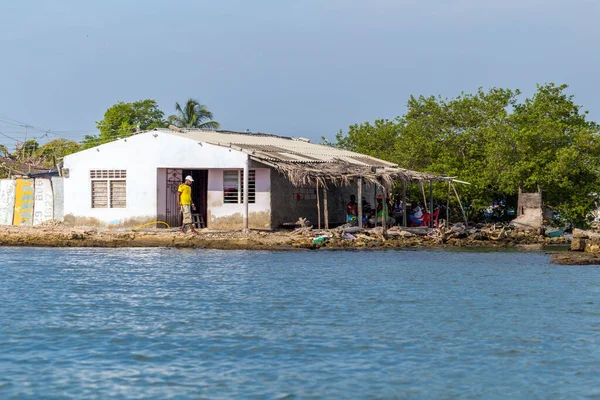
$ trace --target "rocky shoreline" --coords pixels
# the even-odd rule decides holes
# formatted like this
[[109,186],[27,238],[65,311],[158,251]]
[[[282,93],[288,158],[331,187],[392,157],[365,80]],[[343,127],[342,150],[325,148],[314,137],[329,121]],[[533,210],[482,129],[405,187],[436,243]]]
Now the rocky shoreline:
[[600,265],[600,233],[593,231],[587,231],[576,229],[573,232],[573,237],[569,252],[553,253],[551,263],[561,265]]
[[0,246],[29,247],[84,247],[129,248],[142,247],[197,248],[235,250],[271,250],[328,249],[380,249],[423,248],[518,248],[539,250],[556,245],[569,245],[568,238],[549,238],[532,233],[490,229],[478,230],[473,233],[439,229],[390,230],[385,236],[381,229],[361,230],[350,233],[341,229],[324,231],[303,228],[292,231],[268,231],[230,232],[202,230],[199,235],[187,234],[161,229],[149,229],[137,231],[117,230],[106,230],[94,228],[76,228],[58,225],[35,227],[0,227]]

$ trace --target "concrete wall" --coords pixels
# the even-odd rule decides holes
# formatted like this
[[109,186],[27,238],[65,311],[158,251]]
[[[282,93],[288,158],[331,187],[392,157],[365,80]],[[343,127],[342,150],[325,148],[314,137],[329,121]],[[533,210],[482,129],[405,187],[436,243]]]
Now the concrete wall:
[[[196,169],[229,168],[243,168],[247,155],[241,152],[165,133],[151,131],[90,149],[65,157],[64,168],[68,170],[68,176],[64,182],[64,211],[68,221],[74,223],[122,224],[126,225],[153,221],[157,218],[158,202],[158,168]],[[127,171],[126,208],[91,208],[91,189],[90,170],[96,169],[115,169]]]
[[40,179],[36,178],[34,185],[34,214],[33,225],[39,225],[45,222],[53,220],[54,216],[54,196],[52,183],[50,179]]
[[52,177],[51,179],[53,191],[54,199],[54,220],[59,221],[64,221],[64,178],[60,177]]
[[[15,224],[15,219],[13,218],[16,213],[22,213],[22,200],[17,202],[17,196],[25,196],[17,191],[17,181],[28,181],[32,192],[25,195],[29,199],[30,207],[27,212],[32,215],[27,225],[38,225],[50,220],[61,221],[63,217],[62,213],[63,203],[62,191],[63,185],[63,178],[59,177],[52,177],[52,179],[43,178],[29,179],[17,179],[19,180],[6,179],[0,180],[0,225],[11,225]],[[17,224],[23,224],[21,218],[16,218],[21,221]]]
[[[317,202],[315,196],[307,196],[308,192],[314,192],[315,188],[300,188],[293,186],[285,176],[275,171],[271,172],[271,185],[272,189],[271,200],[271,205],[272,225],[274,230],[285,223],[296,222],[300,217],[307,218],[316,228],[318,219],[317,206]],[[330,225],[346,223],[346,206],[350,199],[351,194],[357,195],[357,185],[352,185],[345,187],[331,187],[328,191],[328,199],[329,219]],[[369,203],[373,206],[374,194],[375,186],[363,185],[363,195]],[[320,195],[322,225],[324,222],[323,193],[322,188],[319,189]]]
[[540,210],[540,214],[541,212],[543,203],[542,200],[542,192],[525,193],[519,190],[518,199],[518,206],[517,215],[519,216],[524,214],[527,209],[531,209]]
[[9,179],[2,179],[0,182],[0,225],[13,225],[13,219],[15,203],[16,187],[16,181]]
[[[223,201],[223,171],[228,169],[213,169],[208,171],[207,218],[207,224],[210,229],[241,229],[243,225],[243,204],[225,204]],[[255,169],[256,189],[255,204],[249,204],[249,228],[254,229],[271,229],[271,183],[270,179],[271,171],[267,168],[257,168],[251,164],[250,169]]]
[[543,224],[542,199],[542,192],[525,193],[519,190],[517,216],[518,217],[511,222],[512,225],[520,229],[527,229],[533,230],[541,228]]
[[157,168],[157,195],[157,220],[164,220],[167,213],[167,187],[166,183],[167,179],[167,168]]

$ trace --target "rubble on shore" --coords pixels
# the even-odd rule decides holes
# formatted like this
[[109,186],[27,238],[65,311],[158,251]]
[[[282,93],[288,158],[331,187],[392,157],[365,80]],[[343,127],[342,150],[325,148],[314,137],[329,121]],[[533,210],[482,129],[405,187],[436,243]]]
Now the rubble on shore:
[[174,230],[149,228],[137,230],[69,227],[59,223],[47,223],[37,227],[0,227],[0,246],[61,247],[142,247],[201,248],[220,249],[257,250],[330,249],[378,249],[401,248],[503,247],[542,248],[553,245],[565,245],[569,243],[569,239],[565,237],[551,238],[545,237],[536,232],[518,230],[506,225],[480,225],[469,227],[459,223],[446,228],[443,224],[438,228],[429,228],[425,227],[405,228],[394,227],[384,232],[382,228],[364,229],[348,226],[327,230],[320,230],[305,226],[292,231],[212,231],[204,228],[196,235],[190,233],[184,234]]
[[600,232],[589,230],[589,231],[577,229],[574,229],[570,252],[554,253],[550,263],[562,265],[600,265]]
[[548,238],[537,232],[519,230],[505,224],[479,225],[468,227],[461,223],[447,227],[442,223],[439,228],[417,227],[408,228],[398,227],[392,227],[384,233],[383,228],[362,229],[357,227],[345,226],[331,230],[316,230],[311,227],[301,227],[292,232],[291,236],[298,242],[304,241],[307,247],[311,245],[316,248],[367,248],[380,247],[384,248],[395,247],[401,248],[406,247],[500,247],[537,246],[541,248],[552,245],[568,245],[571,240],[567,237]]

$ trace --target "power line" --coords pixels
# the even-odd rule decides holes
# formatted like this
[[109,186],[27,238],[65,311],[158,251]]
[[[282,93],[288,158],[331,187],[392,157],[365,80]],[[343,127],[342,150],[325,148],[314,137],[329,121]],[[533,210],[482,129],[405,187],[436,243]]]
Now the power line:
[[20,126],[18,127],[26,126],[24,125],[8,121],[1,118],[0,117],[0,121],[7,124],[15,126]]
[[8,135],[7,135],[0,131],[0,135],[1,135],[9,139],[13,140],[17,142],[19,142],[19,140],[12,137]]
[[[30,128],[30,129],[45,133],[53,130],[46,128],[40,127],[23,122],[7,116],[3,114],[0,114],[0,121],[7,124],[26,128]],[[68,133],[78,134],[77,133],[83,134],[87,134],[92,132],[90,131],[79,131],[59,130],[55,131],[59,133],[66,137],[70,136],[75,137],[79,135],[65,135]]]
[[2,114],[0,114],[1,117],[5,118],[20,124],[26,124],[23,122],[19,121],[15,119]]
[[[0,119],[0,122],[7,123],[11,125],[17,126],[25,128],[25,127],[38,132],[42,133],[46,133],[50,132],[52,134],[56,136],[65,137],[73,137],[75,138],[81,135],[71,134],[67,134],[61,133],[60,135],[56,134],[50,130],[46,129],[39,128],[34,126],[25,124],[25,125],[14,124]],[[81,134],[87,134],[92,132],[90,131],[63,131],[66,132],[76,133],[77,132]],[[64,132],[62,131],[56,131],[59,132]],[[14,132],[17,133],[19,132]]]
[[[43,133],[43,135],[31,138],[30,140],[43,140],[49,143],[50,139],[49,134],[58,138],[72,138],[83,144],[93,147],[113,141],[126,138],[135,133],[136,127],[131,127],[131,132],[124,132],[120,129],[104,130],[103,133],[111,134],[111,138],[100,137],[100,132],[96,130],[82,131],[57,130],[55,131],[34,126],[7,116],[3,114],[0,114],[0,123],[4,123],[10,125],[29,129]],[[11,140],[15,141],[17,145],[24,142],[23,140],[17,139],[2,132],[0,132],[1,135]],[[18,134],[19,132],[13,132]]]
[[[98,130],[83,130],[79,131],[75,130],[55,130],[48,128],[44,128],[29,124],[12,118],[0,113],[0,121],[11,125],[26,128],[40,132],[46,134],[50,134],[59,137],[76,137],[80,138],[81,134],[89,135],[98,134]],[[113,129],[111,130],[105,130],[104,132],[110,133],[114,133],[121,132],[120,129]],[[131,126],[132,132],[130,133],[134,133],[136,128]]]

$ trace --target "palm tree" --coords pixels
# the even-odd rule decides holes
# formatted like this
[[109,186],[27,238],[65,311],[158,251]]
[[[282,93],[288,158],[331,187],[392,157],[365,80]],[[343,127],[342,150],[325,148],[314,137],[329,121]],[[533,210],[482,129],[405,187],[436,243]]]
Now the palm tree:
[[205,105],[200,104],[197,100],[190,98],[186,103],[183,109],[178,102],[175,106],[176,113],[178,114],[169,116],[169,123],[177,126],[181,128],[194,128],[217,129],[221,126],[219,123],[213,120],[213,114],[209,111]]

